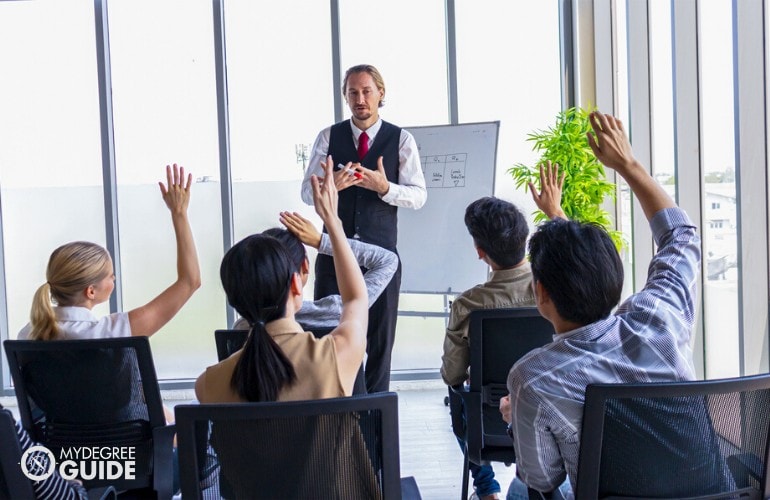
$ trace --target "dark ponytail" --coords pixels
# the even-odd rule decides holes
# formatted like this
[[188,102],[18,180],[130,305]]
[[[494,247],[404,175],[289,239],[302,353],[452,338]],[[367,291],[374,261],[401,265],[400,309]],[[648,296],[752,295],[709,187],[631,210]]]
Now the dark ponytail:
[[231,379],[231,386],[240,396],[248,401],[275,401],[284,385],[291,384],[296,380],[296,374],[291,363],[266,330],[264,324],[285,316],[286,306],[295,269],[282,244],[273,237],[256,234],[248,237],[234,245],[224,256],[220,269],[220,277],[229,303],[250,325],[250,332]]

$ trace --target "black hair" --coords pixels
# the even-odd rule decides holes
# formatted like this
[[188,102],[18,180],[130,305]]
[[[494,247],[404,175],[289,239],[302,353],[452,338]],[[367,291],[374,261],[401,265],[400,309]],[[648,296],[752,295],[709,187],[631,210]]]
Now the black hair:
[[261,234],[273,237],[283,244],[287,252],[290,259],[295,267],[295,272],[300,272],[303,264],[307,256],[305,246],[297,236],[286,229],[276,227],[264,230]]
[[542,224],[533,235],[529,244],[529,252],[533,281],[541,283],[549,295],[558,313],[563,319],[582,325],[586,325],[607,317],[618,303],[622,292],[624,274],[622,261],[612,240],[603,227],[558,218]]
[[295,381],[296,375],[292,364],[265,329],[266,323],[285,316],[286,306],[295,269],[283,244],[271,236],[256,234],[239,241],[224,255],[220,268],[220,276],[228,302],[250,324],[250,332],[231,379],[231,386],[240,396],[248,401],[275,401],[282,387]]
[[509,268],[515,266],[523,260],[525,254],[527,237],[529,233],[528,225],[524,217],[517,207],[511,203],[495,197],[483,197],[471,203],[466,209],[464,222],[477,247],[484,251],[493,262],[503,268]]

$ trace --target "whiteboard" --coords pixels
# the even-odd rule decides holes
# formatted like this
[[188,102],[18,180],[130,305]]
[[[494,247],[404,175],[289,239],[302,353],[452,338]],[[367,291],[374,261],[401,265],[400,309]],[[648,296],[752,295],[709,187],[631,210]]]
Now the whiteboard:
[[499,121],[491,122],[405,128],[414,136],[418,146],[428,194],[426,204],[420,210],[398,209],[398,249],[402,264],[402,276],[401,291],[408,293],[459,293],[487,280],[488,266],[478,259],[472,240],[464,223],[464,216],[467,205],[480,197],[493,196],[499,125]]

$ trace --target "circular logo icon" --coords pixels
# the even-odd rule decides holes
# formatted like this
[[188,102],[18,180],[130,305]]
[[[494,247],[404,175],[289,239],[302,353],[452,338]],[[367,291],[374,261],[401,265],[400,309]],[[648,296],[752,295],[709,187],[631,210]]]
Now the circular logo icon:
[[33,481],[42,481],[51,476],[54,472],[56,463],[54,454],[47,448],[40,445],[29,447],[22,455],[20,464],[23,473],[27,478]]

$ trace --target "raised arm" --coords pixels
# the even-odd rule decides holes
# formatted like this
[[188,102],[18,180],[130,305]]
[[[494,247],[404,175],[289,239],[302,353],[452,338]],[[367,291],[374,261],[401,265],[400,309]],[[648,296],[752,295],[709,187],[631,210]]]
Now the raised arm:
[[128,316],[133,336],[150,336],[170,321],[192,295],[200,287],[201,281],[199,263],[187,212],[192,181],[192,177],[189,173],[185,181],[184,167],[166,166],[167,186],[159,182],[161,194],[170,211],[177,245],[177,280],[148,304],[129,311]]
[[[339,324],[331,333],[336,348],[339,375],[347,395],[352,393],[353,383],[364,356],[366,345],[366,335],[368,320],[368,302],[366,288],[362,274],[345,236],[341,221],[338,216],[337,207],[338,198],[336,186],[333,182],[323,182],[315,176],[311,179],[313,190],[314,204],[317,212],[325,224],[331,243],[337,281],[343,305]],[[333,162],[329,158],[325,165],[325,179],[332,179]]]
[[672,199],[635,158],[629,141],[621,121],[615,117],[598,112],[594,112],[589,116],[595,137],[588,132],[588,143],[599,161],[616,172],[623,177],[640,203],[649,222],[657,212],[665,208],[671,208],[677,206]]

